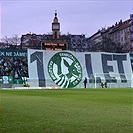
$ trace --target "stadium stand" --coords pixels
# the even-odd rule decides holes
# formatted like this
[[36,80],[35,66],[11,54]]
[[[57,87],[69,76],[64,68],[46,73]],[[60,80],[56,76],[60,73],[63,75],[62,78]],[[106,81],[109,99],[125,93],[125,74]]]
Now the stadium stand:
[[0,57],[0,76],[13,76],[15,78],[24,77],[28,77],[28,71],[27,58],[18,58],[16,57],[12,58],[4,57]]

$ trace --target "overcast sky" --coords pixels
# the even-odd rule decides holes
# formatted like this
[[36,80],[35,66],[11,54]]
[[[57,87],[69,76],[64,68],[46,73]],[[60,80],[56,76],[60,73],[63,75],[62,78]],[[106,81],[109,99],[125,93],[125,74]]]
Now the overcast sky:
[[10,37],[16,34],[20,37],[22,35],[30,32],[38,34],[46,34],[52,31],[52,25],[51,27],[53,20],[55,11],[56,9],[58,14],[57,16],[59,21],[61,25],[61,34],[67,34],[68,32],[71,34],[85,34],[87,38],[96,32],[103,27],[107,28],[107,27],[112,25],[119,21],[120,19],[125,20],[129,19],[131,14],[133,13],[133,0],[61,0],[63,1],[59,0],[58,1],[54,0],[47,0],[49,1],[43,0],[0,0],[0,15],[1,19],[0,17],[1,22],[0,27],[1,31],[0,38],[7,36]]

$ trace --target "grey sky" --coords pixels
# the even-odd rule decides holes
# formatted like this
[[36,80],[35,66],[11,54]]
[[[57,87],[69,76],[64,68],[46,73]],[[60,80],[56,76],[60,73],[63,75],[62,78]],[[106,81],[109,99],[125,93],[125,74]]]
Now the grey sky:
[[52,0],[47,1],[43,0],[11,0],[13,1],[7,0],[0,0],[0,5],[1,9],[0,13],[1,15],[1,23],[0,27],[1,29],[1,33],[0,38],[4,37],[5,36],[11,37],[12,35],[17,34],[20,36],[29,32],[35,33],[38,34],[47,34],[47,33],[52,31],[51,24],[53,20],[55,10],[57,10],[59,22],[61,23],[61,34],[67,34],[68,32],[72,34],[85,34],[87,37],[90,36],[103,27],[107,27],[112,25],[119,21],[120,19],[125,20],[129,19],[131,14],[133,13],[133,0],[78,0],[60,0],[56,1],[56,0],[52,1]]

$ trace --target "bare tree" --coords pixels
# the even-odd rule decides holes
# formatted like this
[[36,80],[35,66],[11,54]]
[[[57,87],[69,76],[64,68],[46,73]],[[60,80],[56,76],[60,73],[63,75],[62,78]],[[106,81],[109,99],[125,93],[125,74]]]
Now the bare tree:
[[21,43],[20,39],[17,34],[13,35],[12,37],[8,37],[6,36],[1,39],[4,44],[5,44],[5,48],[10,48],[15,47],[13,48],[21,46],[20,45],[20,41]]
[[10,39],[6,36],[1,39],[2,43],[3,41],[4,48],[9,48],[11,44]]
[[127,49],[125,49],[123,45],[120,44],[120,42],[113,42],[111,38],[103,37],[101,41],[102,42],[100,42],[96,44],[93,42],[92,41],[93,47],[92,51],[98,52],[96,51],[108,52],[119,53],[123,53],[127,51]]
[[123,48],[123,47],[120,42],[116,42],[112,41],[112,39],[111,38],[103,37],[102,42],[101,40],[102,48],[101,46],[101,51],[109,52],[118,53],[124,53],[125,52]]
[[11,44],[16,46],[19,45],[20,45],[20,39],[16,33],[15,35],[14,35],[10,38]]

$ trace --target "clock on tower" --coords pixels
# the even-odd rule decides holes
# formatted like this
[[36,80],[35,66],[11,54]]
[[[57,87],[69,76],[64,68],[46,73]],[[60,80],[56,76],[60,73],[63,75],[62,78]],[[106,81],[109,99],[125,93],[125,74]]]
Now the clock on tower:
[[52,30],[60,30],[60,24],[58,23],[52,23]]

